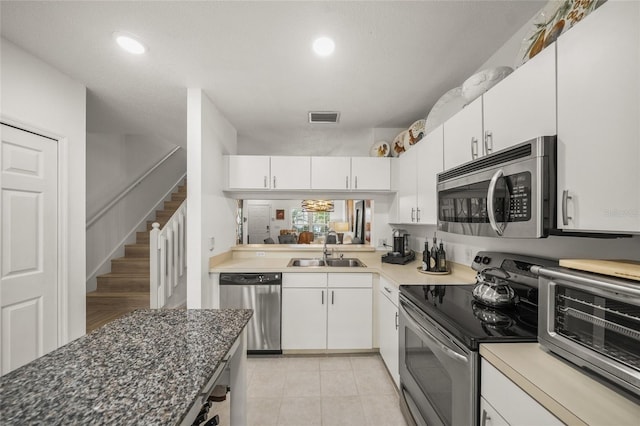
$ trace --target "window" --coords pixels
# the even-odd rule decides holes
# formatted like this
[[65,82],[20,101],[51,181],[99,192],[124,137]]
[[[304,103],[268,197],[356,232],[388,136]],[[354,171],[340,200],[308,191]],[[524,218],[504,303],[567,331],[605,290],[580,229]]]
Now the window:
[[303,208],[295,208],[291,210],[292,226],[298,234],[303,231],[313,231],[314,237],[323,236],[329,231],[330,212],[306,212],[301,209]]

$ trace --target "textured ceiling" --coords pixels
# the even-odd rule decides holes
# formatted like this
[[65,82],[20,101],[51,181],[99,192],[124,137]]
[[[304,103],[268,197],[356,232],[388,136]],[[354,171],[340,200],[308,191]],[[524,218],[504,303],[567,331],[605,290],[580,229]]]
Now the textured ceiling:
[[[257,2],[166,1],[108,2],[91,1],[1,2],[1,35],[88,86],[87,125],[90,132],[153,134],[186,147],[186,87],[201,87],[237,130],[240,143],[255,144],[267,152],[287,140],[308,137],[315,132],[356,132],[377,127],[406,127],[418,118],[424,118],[435,101],[450,88],[458,86],[544,5],[544,1],[467,1]],[[132,56],[120,50],[112,40],[113,31],[124,30],[138,35],[151,50],[143,56]],[[308,110],[340,110],[341,122],[330,129],[307,124]],[[312,40],[319,35],[329,35],[336,41],[336,53],[328,58],[317,58],[310,49]]]

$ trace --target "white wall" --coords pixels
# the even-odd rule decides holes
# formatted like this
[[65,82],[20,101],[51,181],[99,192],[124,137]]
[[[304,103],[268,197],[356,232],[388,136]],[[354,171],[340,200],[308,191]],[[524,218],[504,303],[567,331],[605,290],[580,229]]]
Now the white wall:
[[[123,243],[135,243],[135,231],[146,231],[146,220],[155,220],[155,210],[163,208],[162,201],[186,172],[186,152],[181,148],[170,157],[127,195],[87,228],[86,279],[87,292],[94,291],[96,287],[96,276],[110,271],[110,260],[124,255]],[[176,146],[165,141],[159,141],[151,136],[88,133],[87,138],[87,216],[88,222],[106,205],[151,168]]]
[[[235,244],[235,225],[236,204],[235,200],[226,198],[223,193],[224,177],[223,155],[235,154],[237,149],[237,137],[235,128],[231,125],[201,89],[187,89],[187,159],[188,181],[187,196],[188,202],[187,227],[187,308],[204,308],[217,306],[206,306],[205,300],[211,300],[217,305],[217,296],[210,294],[209,263],[209,257],[225,252]],[[215,247],[209,250],[209,239],[215,237]]]
[[82,83],[74,80],[4,39],[1,39],[0,49],[1,91],[1,113],[2,119],[59,139],[59,154],[65,167],[62,171],[63,178],[60,183],[60,188],[64,193],[61,209],[64,213],[64,234],[59,236],[62,243],[66,262],[62,267],[62,282],[61,307],[63,314],[59,343],[63,344],[85,334],[85,196],[86,88]]

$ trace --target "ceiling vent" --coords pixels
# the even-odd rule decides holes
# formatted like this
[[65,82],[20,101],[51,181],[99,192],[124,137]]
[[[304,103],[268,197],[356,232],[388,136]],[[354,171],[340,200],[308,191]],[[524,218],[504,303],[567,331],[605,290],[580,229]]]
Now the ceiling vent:
[[324,111],[309,111],[309,123],[337,123],[339,120],[340,112]]

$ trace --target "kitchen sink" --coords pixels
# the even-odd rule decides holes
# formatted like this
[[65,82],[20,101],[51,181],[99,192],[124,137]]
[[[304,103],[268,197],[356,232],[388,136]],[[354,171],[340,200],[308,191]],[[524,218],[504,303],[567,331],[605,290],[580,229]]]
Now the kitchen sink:
[[326,266],[323,259],[315,258],[292,258],[287,266],[290,267],[317,267]]
[[356,258],[328,258],[325,263],[324,259],[317,258],[292,258],[287,266],[290,267],[322,267],[326,266],[333,267],[366,267],[366,265]]
[[366,265],[356,258],[331,258],[326,260],[327,266],[336,267],[366,267]]

